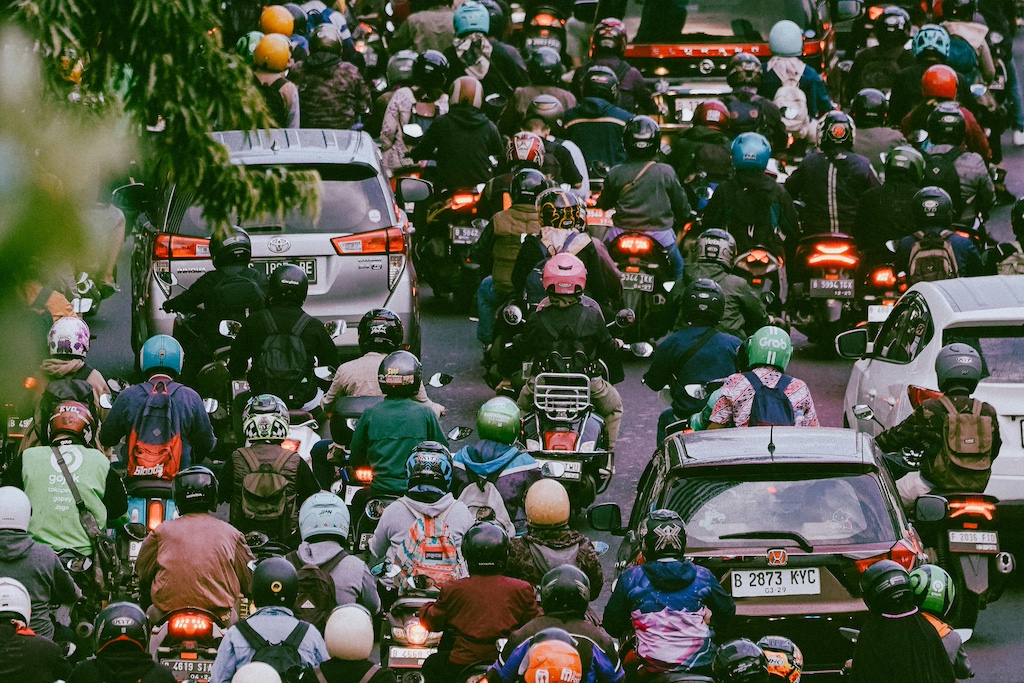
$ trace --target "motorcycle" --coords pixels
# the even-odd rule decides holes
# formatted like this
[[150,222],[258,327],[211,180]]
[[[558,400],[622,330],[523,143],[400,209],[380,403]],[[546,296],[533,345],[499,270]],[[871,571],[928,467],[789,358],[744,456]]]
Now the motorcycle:
[[137,599],[140,588],[139,580],[135,567],[141,546],[146,537],[161,524],[179,516],[172,494],[172,481],[148,477],[127,479],[125,484],[128,497],[128,521],[115,534],[115,542],[122,569],[121,584],[120,588],[126,596]]
[[746,280],[748,284],[758,295],[773,294],[772,300],[775,305],[769,312],[775,315],[781,314],[780,294],[781,290],[781,276],[784,266],[784,259],[763,245],[756,245],[750,249],[736,256],[733,263],[733,272]]
[[668,249],[646,234],[638,232],[623,232],[608,245],[609,254],[620,271],[623,291],[623,306],[635,313],[635,323],[632,327],[633,332],[626,334],[623,339],[634,342],[650,342],[663,336],[671,328],[673,316],[668,296],[675,284],[668,256]]
[[793,265],[786,271],[790,281],[786,307],[790,321],[813,342],[831,347],[834,336],[849,326],[851,317],[859,315],[859,304],[856,298],[862,257],[852,237],[839,233],[805,236],[798,244]]
[[431,287],[436,295],[452,294],[453,301],[459,310],[469,310],[473,302],[480,279],[478,273],[479,265],[471,261],[470,254],[474,244],[478,241],[487,222],[486,218],[478,215],[478,206],[484,189],[482,185],[472,189],[458,190],[428,210],[425,225],[413,241],[413,253],[417,271]]
[[154,629],[153,639],[160,642],[156,655],[157,662],[171,670],[176,681],[195,681],[199,683],[208,683],[211,677],[212,669],[224,632],[213,614],[200,608],[187,607],[170,612],[163,622]]
[[423,607],[436,601],[439,590],[427,576],[412,576],[407,585],[396,586],[393,581],[400,573],[399,566],[385,562],[371,568],[371,574],[377,577],[383,597],[394,597],[393,602],[385,611],[380,640],[380,666],[403,672],[399,678],[405,683],[423,683],[424,678],[420,671],[426,658],[437,652],[444,632],[430,631],[417,617]]
[[78,658],[84,658],[92,654],[94,623],[95,617],[107,602],[110,596],[104,589],[96,584],[93,558],[74,549],[68,548],[58,552],[58,558],[82,593],[81,597],[70,608],[71,643]]

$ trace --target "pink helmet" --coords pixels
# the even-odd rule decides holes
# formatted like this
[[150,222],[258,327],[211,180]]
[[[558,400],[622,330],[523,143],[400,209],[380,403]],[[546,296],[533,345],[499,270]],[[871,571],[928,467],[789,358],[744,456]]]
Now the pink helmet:
[[543,286],[548,293],[565,295],[580,294],[584,291],[587,279],[587,270],[582,261],[574,255],[567,253],[560,253],[551,257],[545,265],[543,270],[542,279]]
[[48,333],[47,338],[49,353],[53,356],[73,356],[81,358],[85,358],[88,354],[90,342],[90,330],[88,326],[83,320],[73,317],[64,317],[54,322]]

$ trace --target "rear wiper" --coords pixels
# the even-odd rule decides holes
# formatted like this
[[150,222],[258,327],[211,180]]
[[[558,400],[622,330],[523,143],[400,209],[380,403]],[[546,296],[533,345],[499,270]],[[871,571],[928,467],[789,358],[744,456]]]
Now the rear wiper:
[[721,540],[744,539],[768,540],[783,539],[794,540],[800,548],[808,553],[813,552],[813,547],[810,542],[801,535],[795,532],[779,531],[751,531],[749,532],[742,532],[718,536]]

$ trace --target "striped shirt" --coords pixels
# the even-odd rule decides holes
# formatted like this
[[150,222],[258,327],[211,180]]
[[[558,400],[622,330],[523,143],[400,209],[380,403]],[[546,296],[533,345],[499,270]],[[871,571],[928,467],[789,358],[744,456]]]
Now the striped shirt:
[[[724,426],[747,427],[755,394],[755,390],[743,374],[737,373],[728,377],[713,408],[710,421]],[[802,380],[793,378],[785,392],[793,406],[796,426],[818,427],[818,421],[812,398],[808,387]],[[761,366],[753,370],[765,387],[774,387],[782,377],[783,373],[771,367]]]

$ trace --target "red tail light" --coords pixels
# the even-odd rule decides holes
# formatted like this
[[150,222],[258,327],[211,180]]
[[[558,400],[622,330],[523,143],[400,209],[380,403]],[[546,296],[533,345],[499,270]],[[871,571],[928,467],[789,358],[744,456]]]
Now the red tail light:
[[175,235],[160,234],[154,242],[153,254],[155,259],[203,259],[210,258],[209,239],[204,238],[186,237]]
[[882,15],[884,11],[884,7],[878,6],[871,6],[868,11],[868,16],[871,21],[875,21]]
[[578,436],[576,432],[569,431],[544,432],[544,440],[545,450],[552,451],[574,451]]
[[822,40],[805,40],[804,44],[803,53],[804,56],[809,56],[822,53],[825,49],[826,41]]
[[992,522],[996,507],[994,503],[985,500],[977,499],[969,499],[965,500],[955,500],[949,502],[949,518],[956,518],[966,515],[983,517]]
[[162,523],[164,515],[164,503],[160,500],[151,500],[148,505],[147,520],[147,525],[151,532],[154,530]]
[[889,552],[860,560],[855,561],[855,566],[859,572],[863,572],[874,563],[887,559],[895,561],[909,571],[913,569],[917,559],[916,551],[904,540],[899,540],[892,548]]
[[177,636],[196,637],[212,633],[212,620],[205,615],[192,612],[186,612],[173,616],[170,620],[168,626],[169,633]]
[[919,407],[925,400],[942,398],[943,393],[938,391],[928,389],[915,385],[908,385],[907,391],[910,402],[913,408]]
[[297,452],[300,445],[300,441],[291,439],[286,439],[281,444],[284,449],[289,450],[293,452]]
[[650,252],[653,248],[654,241],[649,237],[642,235],[625,235],[620,237],[616,241],[617,248],[622,252],[629,254],[644,254]]
[[897,278],[892,267],[888,266],[880,266],[874,270],[871,276],[871,281],[874,286],[885,288],[893,288],[897,283]]
[[561,26],[563,22],[555,16],[545,13],[534,16],[530,23],[533,26],[549,27],[556,26]]
[[749,263],[756,263],[768,264],[770,261],[770,255],[764,250],[758,249],[754,249],[747,254],[746,261]]
[[825,242],[814,245],[814,252],[807,259],[808,266],[854,267],[858,262],[857,256],[851,253],[852,247],[849,243],[835,242]]
[[26,390],[34,390],[37,385],[37,378],[33,376],[30,376],[25,378],[23,385]]
[[457,193],[451,197],[450,201],[451,207],[457,210],[474,204],[479,200],[480,195],[468,193]]
[[368,484],[372,482],[373,474],[371,467],[359,467],[354,472],[354,478],[361,483]]
[[331,242],[339,255],[379,254],[390,253],[405,253],[406,247],[404,235],[401,229],[392,227],[383,230],[379,230],[342,237],[333,238]]

